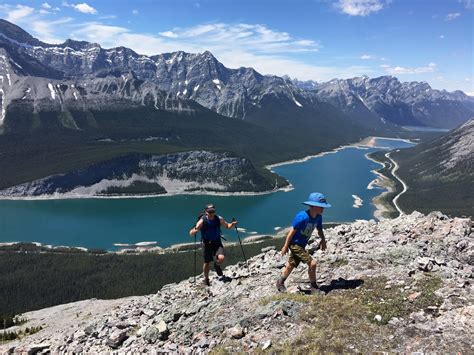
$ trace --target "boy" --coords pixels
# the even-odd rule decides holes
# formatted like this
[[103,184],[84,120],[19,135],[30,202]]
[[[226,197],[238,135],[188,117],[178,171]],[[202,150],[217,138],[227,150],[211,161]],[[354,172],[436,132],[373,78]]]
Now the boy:
[[308,210],[299,212],[295,217],[293,221],[292,226],[286,238],[285,243],[281,251],[282,256],[290,250],[291,254],[279,280],[277,282],[277,287],[278,291],[282,292],[286,291],[285,282],[290,273],[302,262],[308,265],[308,273],[311,284],[311,292],[317,292],[318,288],[316,281],[316,262],[305,249],[314,229],[317,228],[318,234],[321,239],[320,247],[323,252],[326,248],[326,242],[322,226],[322,214],[325,208],[332,207],[327,203],[324,195],[315,191],[309,195],[308,201],[302,203],[309,206]]

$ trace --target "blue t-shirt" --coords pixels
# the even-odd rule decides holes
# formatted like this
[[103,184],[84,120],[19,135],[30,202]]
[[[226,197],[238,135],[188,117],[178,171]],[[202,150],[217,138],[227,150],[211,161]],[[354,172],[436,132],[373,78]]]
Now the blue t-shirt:
[[306,247],[314,229],[316,228],[322,229],[322,215],[318,215],[314,218],[311,217],[308,211],[300,211],[295,217],[292,223],[292,225],[296,232],[292,239],[290,244],[295,244],[304,247]]

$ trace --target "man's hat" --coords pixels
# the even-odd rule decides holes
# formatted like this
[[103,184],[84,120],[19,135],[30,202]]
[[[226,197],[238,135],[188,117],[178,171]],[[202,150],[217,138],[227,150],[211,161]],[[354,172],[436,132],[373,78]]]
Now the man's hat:
[[314,192],[309,195],[308,201],[303,202],[303,204],[311,206],[314,206],[326,208],[331,207],[331,204],[327,203],[325,197],[322,193],[316,192]]
[[209,204],[205,206],[205,211],[211,213],[215,212],[215,206],[213,204]]

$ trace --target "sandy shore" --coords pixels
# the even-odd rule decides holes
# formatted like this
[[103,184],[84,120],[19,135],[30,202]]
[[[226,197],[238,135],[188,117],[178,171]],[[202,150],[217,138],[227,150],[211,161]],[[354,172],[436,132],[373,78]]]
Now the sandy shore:
[[[377,170],[370,171],[377,176],[374,180],[370,182],[368,186],[375,186],[380,188],[384,190],[382,193],[376,196],[371,200],[376,209],[374,213],[374,217],[378,220],[384,220],[388,214],[395,211],[392,205],[391,205],[385,201],[385,197],[389,194],[395,192],[395,185],[393,181],[377,171]],[[384,167],[384,164],[370,157],[368,153],[364,156],[369,160],[370,160]]]

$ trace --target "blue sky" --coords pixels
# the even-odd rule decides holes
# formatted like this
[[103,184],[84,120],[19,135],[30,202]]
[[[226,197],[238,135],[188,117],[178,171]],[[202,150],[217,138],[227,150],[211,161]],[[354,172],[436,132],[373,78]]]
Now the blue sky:
[[123,45],[141,54],[149,55],[179,50],[198,53],[209,49],[227,68],[252,67],[264,74],[288,75],[303,80],[327,81],[333,78],[346,78],[364,75],[371,77],[393,75],[404,81],[426,81],[435,89],[461,90],[474,96],[473,28],[474,24],[474,0],[252,0],[154,0],[117,1],[107,0],[78,2],[58,0],[31,1],[3,2],[0,6],[0,16],[20,26],[38,38],[49,43],[58,43],[70,38],[96,42],[107,48]]

